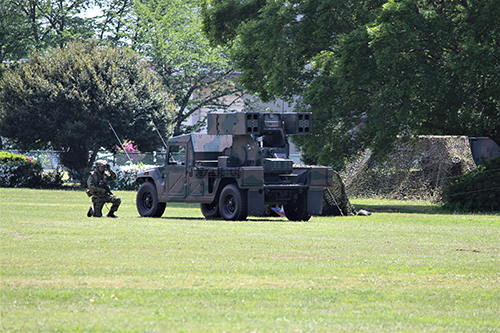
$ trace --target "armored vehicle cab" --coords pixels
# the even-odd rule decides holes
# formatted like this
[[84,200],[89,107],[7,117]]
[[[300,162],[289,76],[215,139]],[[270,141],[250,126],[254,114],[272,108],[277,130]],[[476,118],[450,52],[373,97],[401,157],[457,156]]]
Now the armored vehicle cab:
[[228,220],[245,220],[248,215],[259,216],[266,214],[266,207],[283,206],[287,218],[291,220],[308,220],[311,215],[318,215],[322,213],[323,189],[332,185],[333,170],[329,167],[311,166],[294,167],[293,162],[289,157],[288,134],[311,134],[311,113],[284,113],[238,112],[236,113],[209,113],[207,120],[208,134],[191,134],[174,137],[168,140],[167,146],[168,154],[166,164],[137,174],[137,180],[141,185],[137,194],[136,202],[139,215],[149,217],[160,217],[164,212],[166,202],[183,202],[200,203],[203,215],[208,218],[222,218]]

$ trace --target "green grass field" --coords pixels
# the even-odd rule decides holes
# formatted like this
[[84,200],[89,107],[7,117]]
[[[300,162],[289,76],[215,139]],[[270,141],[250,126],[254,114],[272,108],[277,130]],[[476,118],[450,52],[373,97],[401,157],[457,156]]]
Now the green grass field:
[[55,191],[20,189],[0,189],[1,216],[0,221],[0,332],[362,332],[500,332],[500,215],[448,215],[437,206],[421,203],[367,200],[351,200],[356,206],[376,211],[370,217],[314,217],[306,223],[290,222],[283,218],[251,218],[241,222],[204,219],[197,205],[168,205],[164,217],[157,219],[139,218],[135,208],[135,192],[116,192],[123,200],[117,219],[85,217],[90,201],[82,191]]

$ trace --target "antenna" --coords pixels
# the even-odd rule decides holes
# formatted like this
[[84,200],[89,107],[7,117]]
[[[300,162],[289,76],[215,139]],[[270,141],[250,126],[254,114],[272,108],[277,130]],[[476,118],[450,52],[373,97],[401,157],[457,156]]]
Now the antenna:
[[156,131],[164,145],[167,150],[168,147],[160,133],[157,128],[153,120],[152,123]]
[[121,147],[125,153],[130,162],[132,162],[133,163],[128,153],[125,149],[116,132],[110,122],[108,122],[109,125],[115,135],[115,136],[117,139]]
[[282,105],[282,113],[286,112],[285,111],[284,109],[285,97],[285,77],[286,67],[285,60],[286,60],[285,56],[286,40],[285,40],[283,48],[283,81],[282,86],[283,84],[282,90],[283,88]]

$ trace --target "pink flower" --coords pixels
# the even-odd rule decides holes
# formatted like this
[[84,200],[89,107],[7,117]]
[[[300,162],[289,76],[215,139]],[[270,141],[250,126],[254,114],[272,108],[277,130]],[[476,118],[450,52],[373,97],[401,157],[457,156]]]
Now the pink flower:
[[123,150],[122,147],[117,147],[117,150],[121,152],[125,151],[130,153],[139,153],[139,151],[136,145],[132,144],[134,143],[130,141],[126,141],[123,145]]

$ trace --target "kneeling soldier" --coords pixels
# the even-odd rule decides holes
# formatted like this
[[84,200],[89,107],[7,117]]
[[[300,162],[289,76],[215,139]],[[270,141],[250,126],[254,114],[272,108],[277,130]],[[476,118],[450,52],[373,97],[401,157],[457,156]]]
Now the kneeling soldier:
[[87,216],[102,217],[102,209],[104,204],[109,202],[113,204],[106,217],[116,218],[117,216],[113,214],[118,210],[121,200],[118,196],[113,195],[107,182],[110,181],[115,180],[117,177],[116,173],[112,171],[109,164],[104,160],[97,160],[95,163],[95,171],[92,172],[87,181],[88,188],[87,193],[92,199],[93,207],[90,207]]

